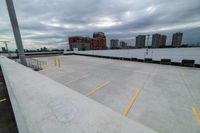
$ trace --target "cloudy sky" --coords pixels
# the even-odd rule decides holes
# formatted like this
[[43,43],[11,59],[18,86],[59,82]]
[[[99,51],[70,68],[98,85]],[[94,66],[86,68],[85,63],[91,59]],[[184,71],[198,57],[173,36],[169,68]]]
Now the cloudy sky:
[[[167,41],[170,45],[173,32],[184,32],[183,42],[186,43],[200,42],[200,0],[125,0],[13,0],[15,5],[16,12],[25,48],[30,49],[39,48],[45,46],[48,48],[65,48],[68,42],[67,37],[73,35],[92,36],[92,33],[96,31],[104,31],[108,39],[115,38],[126,41],[133,45],[135,36],[139,34],[145,34],[160,33],[168,35],[168,39]],[[6,6],[5,0],[0,0],[0,40],[9,40],[12,42],[8,45],[11,49],[15,49],[15,44],[11,26]]]

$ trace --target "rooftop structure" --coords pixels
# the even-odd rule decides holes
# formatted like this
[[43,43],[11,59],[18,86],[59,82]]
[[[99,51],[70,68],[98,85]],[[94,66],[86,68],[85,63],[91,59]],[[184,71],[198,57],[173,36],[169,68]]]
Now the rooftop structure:
[[102,32],[94,32],[93,34],[93,38],[100,38],[98,37],[106,39],[106,37],[104,33]]

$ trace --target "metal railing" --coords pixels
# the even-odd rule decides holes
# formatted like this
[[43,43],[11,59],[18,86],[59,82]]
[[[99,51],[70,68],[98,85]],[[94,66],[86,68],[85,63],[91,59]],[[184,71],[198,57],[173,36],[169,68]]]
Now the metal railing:
[[47,65],[47,62],[38,60],[33,58],[29,58],[25,59],[27,60],[27,66],[34,69],[34,70],[38,71],[43,69],[42,66]]

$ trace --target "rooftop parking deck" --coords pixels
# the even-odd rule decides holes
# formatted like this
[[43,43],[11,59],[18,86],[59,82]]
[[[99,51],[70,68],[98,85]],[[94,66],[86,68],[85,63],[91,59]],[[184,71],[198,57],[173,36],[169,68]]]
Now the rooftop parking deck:
[[[144,133],[157,133],[157,132],[139,123],[129,119],[115,112],[109,108],[69,88],[34,71],[33,70],[15,62],[4,57],[0,57],[0,64],[2,69],[2,73],[5,80],[6,89],[9,95],[9,99],[0,99],[1,108],[0,115],[0,131],[2,133],[14,133],[15,130],[14,125],[11,121],[9,111],[12,105],[13,111],[19,133],[86,133]],[[8,106],[4,104],[8,101],[9,100],[12,104]]]
[[[72,55],[68,55],[66,56],[42,57],[37,59],[43,61],[47,61],[47,64],[43,70],[38,72],[44,75],[59,82],[68,87],[73,89],[78,92],[97,101],[102,104],[123,115],[157,131],[161,133],[181,133],[185,132],[192,133],[200,133],[200,120],[198,112],[200,112],[200,68],[195,68],[183,67],[166,65],[142,63],[143,62],[134,62],[118,60]],[[55,60],[60,59],[60,68],[57,61],[55,67]]]

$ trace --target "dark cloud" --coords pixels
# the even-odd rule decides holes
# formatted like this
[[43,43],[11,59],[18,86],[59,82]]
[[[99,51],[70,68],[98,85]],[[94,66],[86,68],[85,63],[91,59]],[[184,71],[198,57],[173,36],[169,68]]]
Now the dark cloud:
[[[158,32],[168,35],[168,43],[170,39],[173,32],[181,31],[184,32],[184,42],[200,42],[200,36],[199,32],[200,26],[200,18],[199,14],[200,10],[200,0],[175,0],[177,1],[169,0],[147,0],[143,1],[139,0],[87,0],[83,1],[77,0],[30,0],[32,1],[24,0],[13,0],[14,2],[21,32],[25,47],[29,48],[32,47],[40,47],[42,44],[51,47],[64,47],[67,42],[67,37],[73,35],[91,36],[94,31],[102,31],[106,33],[108,39],[113,38],[118,38],[122,40],[130,40],[134,43],[135,36],[139,34],[149,34]],[[11,27],[6,7],[5,0],[0,1],[0,38],[6,39],[14,41]],[[14,49],[14,42],[13,46]]]

